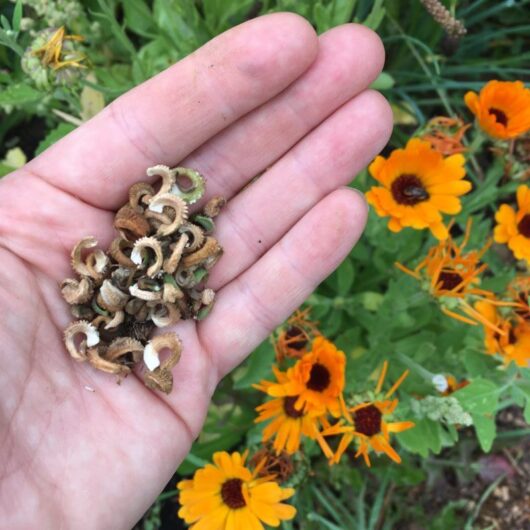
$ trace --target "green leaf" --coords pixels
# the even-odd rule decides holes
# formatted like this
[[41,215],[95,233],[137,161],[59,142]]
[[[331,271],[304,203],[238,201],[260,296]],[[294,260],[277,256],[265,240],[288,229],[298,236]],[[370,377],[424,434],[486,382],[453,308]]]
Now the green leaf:
[[14,31],[17,32],[20,30],[20,25],[22,17],[23,11],[23,9],[22,0],[17,0],[15,7],[13,12],[12,25]]
[[144,0],[123,0],[122,5],[123,5],[125,21],[128,28],[134,32],[142,36],[154,38],[155,22],[152,14],[148,6]]
[[524,418],[527,424],[530,424],[530,400],[529,398],[526,402],[526,404],[524,410]]
[[74,130],[77,127],[68,123],[61,123],[55,128],[50,131],[47,135],[39,144],[36,150],[36,156],[44,151],[49,147],[68,134]]
[[386,13],[386,9],[383,4],[383,0],[375,0],[372,10],[363,22],[364,25],[374,30],[378,28],[382,21]]
[[427,457],[430,451],[437,454],[441,451],[442,445],[442,428],[440,424],[428,419],[423,419],[416,421],[415,427],[398,434],[397,437],[401,445],[411,452]]
[[34,103],[42,98],[42,93],[38,91],[29,85],[21,83],[14,84],[7,87],[0,92],[0,105],[8,105],[19,106],[30,103]]
[[352,262],[347,258],[340,266],[337,271],[337,275],[338,295],[344,295],[348,293],[353,284],[355,271]]
[[492,382],[485,379],[477,378],[465,387],[455,392],[453,395],[460,402],[464,409],[473,414],[491,414],[495,412],[497,407],[499,395],[499,388]]
[[484,452],[489,452],[491,448],[496,435],[496,425],[494,416],[479,414],[472,414],[474,427],[481,447]]
[[243,376],[234,383],[234,389],[242,389],[251,387],[252,384],[256,384],[262,379],[268,377],[271,373],[271,367],[274,361],[274,350],[269,340],[267,339],[258,346],[251,354],[246,362],[246,370]]

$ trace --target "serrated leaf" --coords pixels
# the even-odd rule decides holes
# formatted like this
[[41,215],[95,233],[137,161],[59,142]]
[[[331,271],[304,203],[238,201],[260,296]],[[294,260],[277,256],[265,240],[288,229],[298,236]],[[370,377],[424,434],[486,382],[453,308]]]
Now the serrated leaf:
[[17,106],[35,102],[42,98],[42,93],[35,89],[31,86],[27,84],[19,83],[18,84],[14,84],[7,87],[0,92],[0,105],[12,105]]
[[453,396],[460,402],[464,409],[472,414],[491,414],[495,412],[498,403],[499,393],[498,387],[492,382],[488,380],[479,378],[474,380],[470,384],[454,393]]
[[484,452],[489,452],[491,448],[496,435],[496,425],[494,416],[479,414],[472,414],[474,427],[481,447]]
[[74,130],[77,127],[68,123],[60,123],[56,128],[51,130],[47,135],[39,144],[36,150],[36,156],[44,151],[49,147],[68,134]]

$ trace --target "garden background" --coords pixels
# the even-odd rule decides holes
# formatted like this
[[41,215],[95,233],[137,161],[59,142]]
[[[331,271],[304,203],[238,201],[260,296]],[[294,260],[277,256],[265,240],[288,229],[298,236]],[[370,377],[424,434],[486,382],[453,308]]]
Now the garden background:
[[[273,11],[293,11],[307,18],[319,33],[352,20],[370,27],[382,37],[387,55],[384,72],[373,84],[393,105],[395,129],[383,156],[405,146],[412,137],[434,136],[463,151],[472,191],[462,198],[462,210],[454,218],[451,234],[459,245],[470,219],[471,229],[466,249],[481,249],[493,235],[495,215],[501,204],[514,204],[516,190],[530,175],[530,136],[522,134],[510,139],[492,139],[474,123],[474,117],[463,101],[466,91],[479,92],[489,80],[530,81],[530,0],[445,0],[446,13],[437,2],[413,0],[29,0],[20,2],[0,1],[0,176],[14,170],[98,112],[105,104],[187,55],[219,33],[247,19]],[[297,490],[291,501],[299,512],[294,520],[282,522],[282,529],[363,530],[530,529],[530,370],[524,364],[503,362],[501,352],[486,352],[483,325],[471,326],[441,313],[444,301],[434,296],[431,288],[395,267],[396,261],[413,270],[438,241],[426,230],[407,228],[397,233],[388,229],[387,220],[371,210],[365,235],[348,257],[307,301],[310,321],[346,355],[345,395],[370,397],[384,361],[389,361],[388,379],[395,382],[406,368],[410,373],[399,390],[398,420],[412,420],[416,426],[392,439],[403,461],[397,465],[384,456],[372,457],[372,468],[355,458],[355,450],[346,453],[338,465],[330,467],[314,440],[304,440],[302,450],[287,458],[290,471],[284,482]],[[137,528],[147,530],[186,527],[177,515],[179,507],[176,483],[210,461],[214,451],[260,451],[263,427],[253,421],[266,396],[252,386],[272,376],[278,343],[292,323],[281,328],[218,386],[202,433],[185,462]],[[516,260],[505,245],[494,243],[480,260],[488,266],[481,276],[480,287],[502,298],[511,282],[528,274],[525,260]],[[34,53],[62,25],[66,35],[80,35],[84,40],[64,40],[63,58],[83,65],[52,70]],[[377,184],[367,169],[355,177],[354,187],[366,191]],[[439,389],[432,378],[441,375],[461,389]],[[438,115],[463,120],[442,123],[429,121]]]

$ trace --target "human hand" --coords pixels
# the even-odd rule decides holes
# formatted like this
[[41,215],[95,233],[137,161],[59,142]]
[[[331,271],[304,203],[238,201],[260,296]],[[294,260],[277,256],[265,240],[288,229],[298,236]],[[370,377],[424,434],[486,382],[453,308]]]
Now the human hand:
[[[309,24],[294,14],[277,14],[254,19],[221,35],[171,68],[121,97],[76,131],[0,182],[0,317],[1,401],[0,516],[7,528],[130,529],[163,488],[199,433],[216,384],[300,304],[344,258],[360,235],[366,219],[366,205],[358,193],[342,187],[385,145],[391,129],[390,108],[379,94],[366,89],[383,67],[384,51],[376,34],[356,24],[338,27],[317,38]],[[181,321],[175,328],[184,343],[182,358],[174,370],[175,387],[169,396],[148,390],[134,374],[118,386],[113,377],[73,361],[65,350],[61,332],[72,319],[57,284],[70,275],[69,251],[80,238],[93,234],[104,249],[113,238],[112,211],[125,202],[129,185],[145,178],[145,168],[159,163],[197,168],[207,179],[207,196],[222,194],[230,201],[216,223],[216,236],[226,251],[213,271],[208,285],[218,291],[216,305],[204,322]],[[246,188],[252,177],[266,169],[261,177]]]

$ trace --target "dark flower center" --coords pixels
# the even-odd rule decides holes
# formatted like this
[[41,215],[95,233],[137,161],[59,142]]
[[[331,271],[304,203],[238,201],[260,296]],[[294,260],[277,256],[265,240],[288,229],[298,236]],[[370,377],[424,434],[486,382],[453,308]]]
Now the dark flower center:
[[517,225],[518,230],[524,237],[529,238],[530,238],[530,214],[526,214]]
[[302,350],[307,344],[307,340],[305,337],[302,329],[296,326],[290,326],[285,333],[285,338],[287,342],[288,347],[298,351]]
[[403,174],[396,178],[391,185],[391,192],[395,201],[399,204],[403,204],[408,206],[412,206],[429,199],[429,194],[425,188],[420,178],[413,174]]
[[237,478],[233,478],[226,481],[222,484],[221,491],[221,496],[224,503],[226,505],[233,510],[243,508],[247,505],[246,504],[242,491],[242,480]]
[[315,391],[320,392],[324,391],[329,386],[331,379],[329,370],[323,365],[319,363],[315,363],[311,369],[309,381],[308,381],[306,386],[311,390]]
[[526,292],[520,292],[518,295],[518,299],[520,303],[524,305],[526,307],[519,308],[515,308],[515,310],[514,310],[517,315],[521,316],[525,319],[529,319],[530,315],[528,307],[529,303],[528,300],[528,296]]
[[284,398],[283,403],[283,408],[286,415],[291,418],[297,419],[303,416],[304,414],[303,410],[299,410],[295,408],[295,404],[298,399],[298,396],[289,396]]
[[[462,276],[458,273],[454,271],[443,271],[439,274],[438,281],[441,284],[441,288],[445,290],[449,290],[450,291],[456,288],[463,280]],[[462,286],[456,290],[457,292],[462,290]]]
[[513,328],[510,328],[509,333],[509,338],[508,336],[509,344],[513,344],[516,343],[517,339],[514,331]]
[[367,436],[372,436],[381,432],[381,423],[382,415],[378,408],[373,405],[369,405],[354,412],[354,425],[356,431]]
[[489,114],[493,115],[495,118],[497,123],[498,123],[506,127],[508,123],[508,119],[507,115],[501,110],[493,107],[489,109]]

